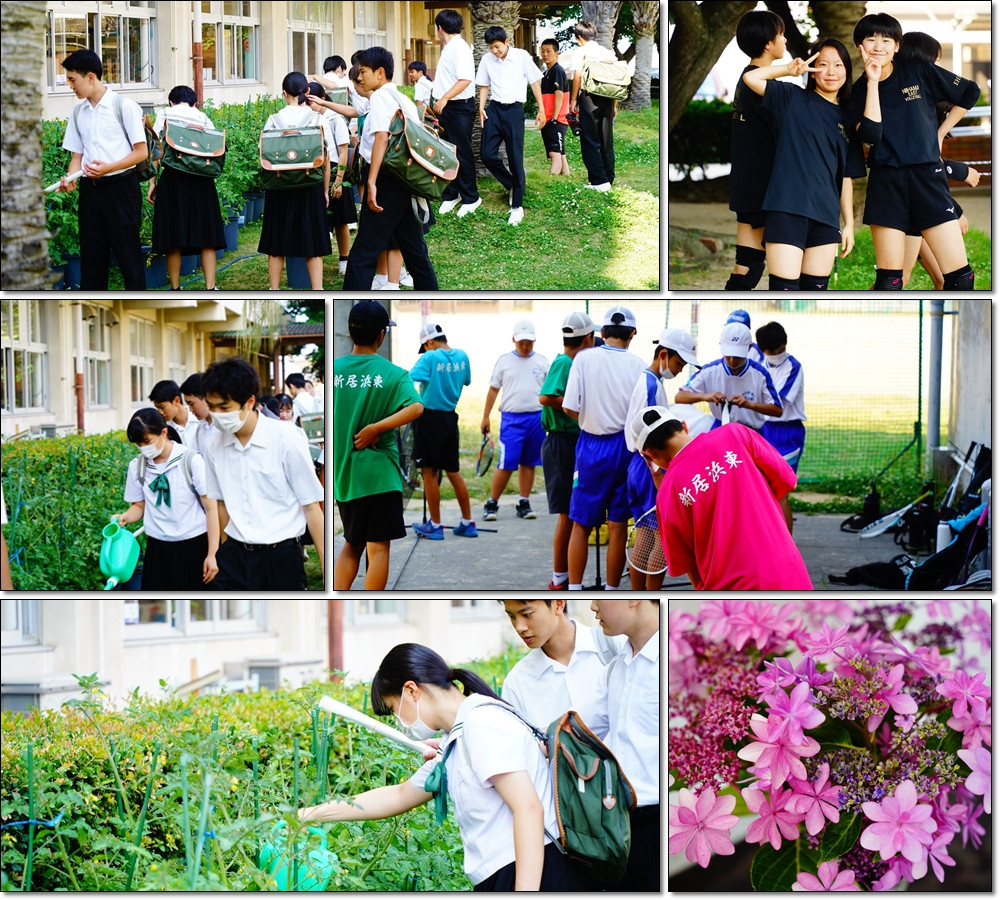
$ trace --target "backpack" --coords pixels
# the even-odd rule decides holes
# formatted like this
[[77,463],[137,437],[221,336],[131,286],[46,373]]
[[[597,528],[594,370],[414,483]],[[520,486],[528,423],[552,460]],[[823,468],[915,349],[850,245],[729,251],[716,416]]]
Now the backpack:
[[615,59],[593,60],[585,58],[581,71],[581,90],[593,95],[619,100],[623,100],[627,98],[631,81],[627,62]]
[[988,530],[985,526],[988,513],[988,504],[984,503],[961,518],[950,522],[951,530],[957,534],[947,546],[918,564],[906,578],[904,587],[908,591],[925,591],[942,590],[954,585],[963,583],[968,577],[972,560],[987,547]]
[[222,174],[226,151],[226,132],[191,122],[166,119],[164,125],[164,142],[165,146],[162,161],[164,165],[185,173],[215,178]]
[[[193,483],[192,468],[192,458],[196,451],[186,450],[181,457],[181,469],[187,485],[195,495],[199,505],[204,509],[201,498]],[[141,488],[145,486],[145,476],[147,468],[147,460],[145,456],[140,454],[137,463],[136,476]]]
[[[147,148],[147,159],[135,165],[134,169],[140,181],[148,181],[155,176],[164,152],[163,143],[153,129],[153,123],[148,115],[143,115],[142,119]],[[130,146],[132,144],[123,120],[123,103],[124,99],[119,93],[114,93],[112,105],[115,116]],[[82,104],[77,104],[72,111],[72,119],[79,134],[78,115]]]
[[259,145],[259,160],[263,171],[262,184],[265,190],[300,189],[323,183],[323,168],[327,153],[325,133],[320,116],[316,114],[316,125],[288,129],[276,128],[265,129],[260,132]]
[[457,176],[459,164],[455,145],[441,138],[434,129],[407,117],[400,106],[389,125],[389,139],[382,166],[414,196],[429,200],[441,199],[446,188]]

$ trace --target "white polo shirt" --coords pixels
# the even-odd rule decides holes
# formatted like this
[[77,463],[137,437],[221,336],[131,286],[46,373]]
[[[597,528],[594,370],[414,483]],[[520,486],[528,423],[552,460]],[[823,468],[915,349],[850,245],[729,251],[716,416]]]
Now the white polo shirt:
[[[194,493],[188,485],[180,465],[183,453],[194,453],[191,463],[192,483],[199,496],[207,496],[204,458],[190,448],[171,441],[172,447],[168,461],[164,465],[148,460],[143,485],[139,485],[137,476],[138,456],[129,463],[123,499],[129,503],[145,501],[143,521],[146,535],[164,541],[182,541],[204,534],[207,530],[206,514]],[[170,507],[163,501],[157,506],[158,492],[150,489],[149,485],[162,473],[166,473],[170,489]]]
[[[122,117],[124,131],[116,116],[113,103],[114,93],[108,88],[96,106],[92,106],[89,100],[83,100],[74,108],[80,111],[68,118],[65,137],[62,146],[72,153],[81,153],[83,166],[95,161],[116,162],[132,153],[135,144],[146,143],[141,107],[130,99],[122,98]],[[119,175],[128,169],[113,171],[112,176]]]
[[563,401],[563,409],[578,412],[580,429],[588,433],[599,436],[625,431],[629,404],[633,389],[646,366],[640,358],[624,349],[605,344],[586,352],[577,354],[570,369]]
[[539,394],[549,369],[549,361],[543,356],[533,351],[529,357],[522,357],[515,350],[505,354],[498,359],[490,379],[490,386],[501,390],[500,412],[527,413],[540,411]]
[[230,521],[225,530],[230,537],[251,544],[271,544],[302,535],[307,527],[302,506],[323,500],[323,489],[317,478],[307,444],[293,434],[285,423],[258,415],[258,420],[250,439],[245,446],[232,434],[224,434],[216,428],[207,444],[206,461],[208,496],[225,502]]
[[[541,647],[532,650],[505,675],[501,696],[514,706],[544,732],[552,722],[568,710],[575,710],[590,729],[602,740],[608,730],[605,666],[600,659],[594,636],[594,629],[575,622],[576,636],[574,651],[567,665],[550,658]],[[617,644],[624,644],[624,638],[610,638]]]
[[626,416],[627,425],[624,429],[624,435],[627,448],[631,453],[637,450],[634,438],[631,423],[640,410],[648,406],[655,405],[667,407],[668,403],[662,380],[647,368],[640,376],[636,382],[629,400],[629,404]]
[[[771,416],[770,421],[806,421],[804,407],[804,376],[801,364],[795,357],[789,355],[785,361],[778,366],[771,366],[766,355],[760,364],[771,378],[782,403],[782,415],[776,419]],[[765,423],[769,420],[765,417]]]
[[476,77],[477,86],[490,86],[490,100],[505,104],[519,102],[523,104],[526,99],[528,85],[540,81],[542,74],[527,51],[514,47],[509,47],[506,57],[502,60],[488,52],[482,55]]
[[[458,824],[464,851],[464,871],[475,886],[514,860],[513,814],[492,783],[493,776],[525,770],[534,786],[544,809],[544,827],[547,834],[556,835],[558,830],[550,770],[540,746],[527,726],[512,713],[495,706],[478,709],[484,702],[496,704],[497,700],[475,693],[462,701],[453,728],[441,743],[438,757],[425,763],[409,780],[422,791],[425,781],[451,743],[458,742],[445,763],[450,806]],[[547,835],[542,843],[551,843]]]
[[433,97],[439,99],[459,81],[466,80],[470,83],[457,95],[451,99],[462,100],[472,98],[475,93],[474,83],[476,76],[474,58],[472,48],[457,34],[442,48],[435,74],[432,91]]
[[[751,402],[782,404],[769,373],[759,364],[749,360],[737,375],[729,367],[721,357],[708,363],[688,379],[685,389],[697,393],[713,393],[721,391],[727,398],[736,395],[741,395]],[[777,421],[777,417],[768,416],[749,409],[730,406],[730,422],[742,424],[759,431],[767,420]],[[712,401],[709,405],[715,418],[721,421],[722,407]]]
[[609,731],[605,742],[614,755],[636,793],[638,807],[659,804],[659,764],[660,736],[659,713],[659,630],[635,656],[630,642],[615,661],[607,667]]
[[402,109],[404,115],[414,121],[419,121],[419,116],[415,105],[412,100],[399,92],[393,83],[386,83],[372,93],[359,147],[363,158],[370,164],[376,131],[388,132],[393,117],[398,109]]

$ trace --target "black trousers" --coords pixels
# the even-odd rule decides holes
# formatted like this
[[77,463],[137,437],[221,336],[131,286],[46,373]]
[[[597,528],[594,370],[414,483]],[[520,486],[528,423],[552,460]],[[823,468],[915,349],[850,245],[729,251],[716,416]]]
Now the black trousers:
[[579,119],[581,131],[580,136],[582,158],[587,170],[590,184],[614,183],[615,174],[615,159],[613,142],[614,100],[582,92],[578,96]]
[[306,590],[306,579],[301,546],[297,538],[291,538],[272,548],[249,550],[241,543],[230,537],[221,544],[216,556],[219,572],[207,588],[224,591],[241,590],[266,590],[299,591]]
[[448,102],[438,117],[439,123],[443,129],[445,139],[455,145],[459,166],[458,177],[445,189],[443,200],[451,200],[461,196],[463,204],[474,203],[479,197],[476,176],[476,165],[473,153],[471,139],[476,112],[475,97],[462,100],[453,99]]
[[[579,892],[593,889],[593,885],[588,885],[578,874],[572,862],[557,850],[553,843],[545,844],[542,876],[539,890],[549,892]],[[483,881],[474,886],[473,891],[508,892],[514,890],[515,881],[516,863],[512,862],[498,870]]]
[[423,228],[414,215],[411,194],[384,169],[380,169],[376,181],[376,201],[383,211],[375,214],[367,205],[367,185],[363,186],[361,192],[361,207],[358,231],[350,251],[342,290],[371,290],[379,254],[395,241],[402,254],[408,272],[413,277],[415,290],[438,290],[438,281],[429,257],[423,234]]
[[207,589],[202,579],[204,561],[208,552],[208,539],[207,532],[189,539],[176,541],[160,540],[147,535],[147,542],[143,565],[142,590],[179,591],[198,591]]
[[618,892],[660,891],[660,861],[661,857],[659,804],[636,808],[630,815],[631,829],[631,844],[626,872],[623,878],[617,885],[607,886],[606,890]]
[[111,251],[113,250],[123,277],[125,290],[146,290],[145,270],[140,238],[141,202],[140,184],[134,170],[98,179],[80,178],[78,215],[81,255],[81,290],[107,290]]
[[[514,189],[510,204],[511,208],[521,207],[525,188],[525,174],[523,166],[524,126],[524,109],[522,103],[504,104],[491,100],[486,109],[487,117],[482,129],[481,156],[484,164],[498,181],[509,191]],[[505,166],[499,152],[501,143],[505,145],[509,167]]]

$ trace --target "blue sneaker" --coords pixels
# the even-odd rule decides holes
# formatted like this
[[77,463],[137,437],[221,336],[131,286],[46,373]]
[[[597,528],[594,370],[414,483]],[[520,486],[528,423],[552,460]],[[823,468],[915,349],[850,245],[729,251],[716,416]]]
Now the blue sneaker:
[[461,524],[452,528],[454,536],[463,536],[473,538],[478,537],[478,533],[475,522],[472,522],[468,525]]
[[442,525],[435,527],[429,522],[424,524],[415,524],[412,526],[415,533],[422,537],[434,540],[444,540],[444,529]]

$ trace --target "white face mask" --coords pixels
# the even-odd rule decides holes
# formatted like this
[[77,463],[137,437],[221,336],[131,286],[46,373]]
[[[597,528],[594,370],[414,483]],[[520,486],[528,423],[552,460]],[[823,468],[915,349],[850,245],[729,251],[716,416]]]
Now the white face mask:
[[669,366],[664,366],[660,371],[660,378],[664,380],[670,380],[675,378],[675,374],[670,370]]
[[141,454],[148,460],[153,460],[162,453],[158,443],[154,443],[147,445],[139,446],[138,448]]
[[765,355],[765,358],[768,364],[773,367],[779,366],[786,361],[789,355],[787,351],[781,353]]
[[242,409],[228,412],[215,412],[212,414],[213,424],[221,431],[227,434],[237,432],[241,428],[245,421],[245,416],[241,418]]
[[[403,730],[416,740],[423,741],[428,740],[436,735],[437,731],[431,728],[421,721],[419,714],[419,698],[416,702],[416,711],[417,715],[415,721],[411,725],[407,725],[403,720],[398,712],[395,715]],[[401,696],[400,703],[400,711],[401,709],[403,700]]]

